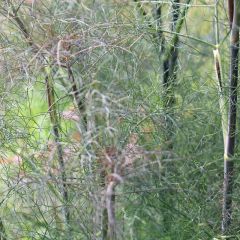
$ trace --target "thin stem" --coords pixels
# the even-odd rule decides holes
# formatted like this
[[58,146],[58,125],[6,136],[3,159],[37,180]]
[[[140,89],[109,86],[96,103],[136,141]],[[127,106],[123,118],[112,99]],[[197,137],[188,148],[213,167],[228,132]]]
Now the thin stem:
[[83,101],[80,97],[80,89],[78,87],[77,83],[75,79],[74,74],[70,66],[67,66],[68,74],[69,79],[72,85],[72,94],[78,108],[79,112],[79,113],[83,115],[83,121],[84,129],[87,130],[87,119],[86,115],[84,115],[85,110],[85,106]]
[[220,38],[219,35],[219,26],[218,7],[219,0],[215,0],[215,35],[216,45],[219,45],[220,40],[218,39]]
[[[178,50],[179,38],[176,38],[176,40],[171,47],[171,50],[169,50],[169,46],[165,51],[166,54],[166,51],[171,51],[167,57],[163,59],[163,86],[165,89],[164,93],[165,97],[163,98],[165,99],[164,106],[166,108],[172,107],[175,101],[174,96],[174,85],[176,81],[177,76],[176,74],[177,68]],[[172,7],[172,23],[171,30],[175,32],[179,21],[180,9],[179,4],[178,6],[179,0],[174,0]],[[182,28],[179,28],[179,32],[180,30]]]
[[11,3],[12,13],[13,14],[9,13],[13,18],[17,24],[19,28],[22,32],[27,42],[31,47],[36,45],[34,44],[30,34],[23,22],[18,15],[18,9],[17,11]]
[[[216,45],[205,41],[201,39],[191,36],[182,34],[178,32],[176,32],[165,30],[160,30],[164,33],[166,33],[174,35],[178,37],[182,37],[193,40],[200,43],[204,45],[212,48],[216,48]],[[175,41],[174,39],[173,43]],[[222,42],[221,43],[222,45]]]
[[230,30],[232,27],[234,13],[234,1],[232,0],[228,0],[228,10],[229,20]]
[[216,76],[216,80],[218,88],[219,104],[220,111],[221,117],[221,121],[223,137],[224,145],[224,150],[226,147],[226,139],[228,126],[228,122],[227,118],[228,114],[228,110],[226,96],[223,87],[223,75],[222,70],[220,53],[218,48],[214,50],[213,49],[214,60],[214,64]]
[[67,185],[67,180],[65,168],[65,165],[63,157],[63,150],[61,142],[60,132],[60,128],[57,111],[57,107],[55,101],[54,85],[51,76],[48,74],[45,79],[47,91],[48,105],[49,109],[48,110],[53,130],[54,140],[57,146],[57,150],[58,160],[60,168],[60,170],[62,185],[61,183],[62,189],[62,193],[64,202],[64,206],[63,211],[66,223],[69,227],[70,217],[70,213],[69,209],[67,206],[68,202],[69,204],[69,199]]
[[[187,0],[187,4],[184,8],[179,18],[179,19],[176,24],[175,30],[176,31],[171,33],[174,35],[171,41],[166,50],[164,57],[164,59],[168,59],[170,55],[171,55],[179,41],[179,36],[181,36],[180,32],[182,28],[187,12],[189,8],[189,3],[193,0]],[[194,39],[196,40],[195,37]]]
[[229,1],[230,5],[233,4],[233,19],[231,29],[230,49],[231,53],[230,60],[230,73],[229,78],[230,82],[229,95],[229,102],[228,125],[228,130],[226,140],[226,145],[224,157],[224,178],[223,195],[222,218],[222,234],[228,231],[231,223],[232,213],[232,204],[233,182],[233,177],[234,163],[233,159],[235,151],[236,129],[237,105],[237,96],[238,74],[238,69],[239,47],[239,37],[240,15],[240,5],[239,0],[232,0],[232,2]]
[[[219,47],[217,47],[217,48],[213,50],[214,60],[214,64],[218,89],[219,101],[219,105],[221,117],[222,130],[223,134],[224,146],[224,152],[225,150],[226,144],[227,128],[228,128],[227,124],[227,120],[228,112],[227,114],[228,109],[226,103],[227,102],[223,86],[223,77],[221,61],[220,52]],[[219,31],[218,12],[218,7],[219,1],[217,0],[215,2],[215,36],[216,46],[219,46],[220,38],[219,35]]]

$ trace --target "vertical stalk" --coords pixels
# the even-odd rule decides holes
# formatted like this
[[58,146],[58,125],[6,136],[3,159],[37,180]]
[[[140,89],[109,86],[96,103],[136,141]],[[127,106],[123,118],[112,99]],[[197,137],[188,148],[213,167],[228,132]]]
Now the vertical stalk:
[[[167,108],[171,108],[175,101],[174,96],[174,85],[176,81],[177,60],[178,58],[178,50],[179,38],[176,38],[171,49],[168,51],[170,51],[164,59],[163,62],[163,77],[164,97],[164,107]],[[172,23],[171,30],[176,33],[176,29],[180,13],[180,9],[179,0],[174,0],[172,4]]]
[[230,30],[232,27],[233,18],[234,12],[234,0],[228,0],[228,10],[229,18]]
[[[102,214],[102,238],[103,240],[107,240],[108,234],[108,214],[106,204],[105,197],[105,193],[104,196]],[[102,166],[100,165],[102,168],[101,172],[100,173],[100,185],[103,191],[105,191],[106,187],[106,182],[107,172],[104,165],[101,162]]]
[[221,119],[222,130],[224,145],[224,150],[225,152],[226,144],[226,139],[228,128],[228,122],[227,118],[228,114],[228,110],[226,102],[226,98],[223,87],[223,77],[221,64],[221,60],[220,53],[218,48],[214,49],[216,50],[213,50],[214,60],[214,64],[216,76],[217,83],[218,89],[219,104]]
[[156,6],[156,12],[155,16],[157,24],[157,29],[158,45],[157,43],[159,50],[159,59],[161,55],[161,53],[164,53],[165,47],[165,40],[163,32],[161,31],[162,25],[162,8],[163,4],[159,3]]
[[103,190],[104,188],[105,194],[105,200],[103,209],[102,214],[102,234],[103,240],[115,240],[117,237],[116,226],[115,205],[115,188],[117,184],[117,182],[113,175],[116,169],[114,168],[117,155],[117,150],[113,147],[106,147],[104,157],[103,155],[101,160],[100,158],[100,163],[101,163],[103,167],[100,176],[101,186]]
[[218,6],[219,0],[215,0],[215,33],[216,49],[213,50],[214,60],[214,64],[216,76],[216,81],[218,88],[219,104],[221,119],[222,131],[223,135],[224,147],[224,152],[225,150],[226,144],[226,140],[228,124],[227,115],[228,117],[228,111],[226,95],[224,90],[223,83],[223,76],[222,69],[220,52],[219,47],[219,32],[218,13]]
[[[173,108],[175,101],[175,96],[174,91],[177,78],[177,69],[178,53],[179,37],[178,33],[181,31],[191,0],[187,0],[185,5],[180,12],[180,0],[174,0],[172,3],[172,23],[171,28],[173,35],[171,42],[166,46],[164,46],[163,59],[163,106],[165,110],[167,119],[166,120],[166,128],[168,133],[166,137],[167,137],[166,141],[171,149],[172,147],[172,134],[173,130],[172,122],[171,118],[173,118]],[[159,54],[160,58],[162,55],[160,52]]]
[[46,69],[47,75],[45,79],[47,93],[48,103],[48,111],[50,116],[50,120],[52,125],[54,140],[57,146],[58,163],[59,163],[61,178],[61,190],[64,202],[63,213],[66,225],[67,225],[68,229],[70,225],[70,213],[69,209],[67,205],[69,202],[69,197],[66,180],[67,180],[65,168],[65,165],[63,157],[63,149],[61,143],[60,130],[60,126],[58,117],[57,108],[55,101],[54,85],[53,80],[50,74]]
[[218,8],[219,0],[215,0],[215,14],[214,18],[216,19],[214,19],[215,25],[215,39],[217,47],[219,44],[219,40],[220,42],[219,37],[219,27],[218,20],[219,22],[218,12]]
[[75,101],[79,111],[79,113],[83,115],[83,125],[84,129],[87,130],[87,117],[84,115],[85,109],[86,111],[83,99],[80,98],[80,90],[75,79],[73,72],[70,66],[68,64],[67,69],[68,73],[68,77],[72,85],[72,93],[74,100]]
[[107,240],[115,240],[117,237],[116,228],[116,224],[115,207],[115,192],[116,182],[113,180],[111,180],[108,184],[106,191],[106,205],[108,217],[108,233]]
[[238,73],[238,69],[239,47],[239,36],[240,14],[240,4],[239,0],[233,0],[229,2],[229,8],[233,6],[233,17],[232,24],[230,20],[231,31],[230,48],[231,53],[230,58],[230,71],[229,80],[230,84],[229,93],[229,102],[228,125],[228,130],[226,138],[226,146],[224,156],[224,179],[223,194],[222,217],[222,234],[228,231],[231,223],[232,213],[232,204],[233,182],[233,177],[234,163],[233,159],[235,150],[236,130],[236,124],[237,102],[237,95]]

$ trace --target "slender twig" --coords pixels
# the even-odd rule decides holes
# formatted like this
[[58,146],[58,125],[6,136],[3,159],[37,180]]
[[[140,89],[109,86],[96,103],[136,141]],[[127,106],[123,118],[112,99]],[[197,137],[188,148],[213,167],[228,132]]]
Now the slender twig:
[[[177,3],[177,5],[182,6],[196,7],[207,8],[211,7],[215,7],[215,4],[198,4],[182,3]],[[143,3],[156,4],[167,4],[171,5],[173,4],[172,1],[167,0],[169,1],[157,0],[158,1],[150,0],[140,0],[139,3]]]
[[117,235],[116,230],[115,204],[115,188],[118,183],[117,178],[113,177],[116,175],[114,172],[116,170],[114,166],[115,166],[115,159],[117,156],[117,150],[113,147],[108,147],[107,146],[106,151],[100,160],[101,166],[102,164],[102,169],[100,175],[100,182],[101,186],[105,191],[105,198],[104,207],[102,213],[102,239],[105,240],[112,240],[116,239]]
[[182,28],[187,12],[189,8],[189,4],[192,0],[187,0],[187,3],[188,5],[185,6],[175,26],[175,35],[173,32],[173,37],[171,41],[168,45],[168,48],[166,49],[164,59],[168,59],[170,55],[171,55],[179,41],[180,32]]
[[18,15],[18,10],[20,9],[15,9],[13,5],[11,3],[12,13],[13,14],[9,13],[8,13],[14,19],[19,27],[19,28],[22,32],[27,42],[30,46],[34,46],[36,44],[34,44],[30,34],[29,33],[23,22]]
[[[105,203],[105,197],[104,199],[103,203],[102,218],[102,236],[103,240],[106,240],[108,235],[108,215],[107,208]],[[100,175],[100,185],[105,192],[106,184],[106,180],[107,172],[105,168],[103,167],[101,172]],[[105,194],[104,192],[104,198],[105,196]]]
[[74,74],[72,70],[71,66],[68,65],[67,68],[68,72],[68,76],[70,81],[72,85],[72,94],[78,108],[79,112],[79,113],[83,115],[83,119],[84,129],[87,130],[87,118],[85,114],[84,116],[85,109],[84,100],[80,98],[80,90],[75,79]]
[[115,192],[116,182],[114,181],[110,181],[112,182],[109,182],[107,187],[106,194],[106,206],[108,217],[108,234],[107,239],[110,240],[115,240],[117,235],[116,234],[116,229],[115,204]]
[[[186,38],[200,43],[204,45],[209,47],[214,48],[216,47],[215,44],[210,43],[198,38],[188,35],[182,34],[178,32],[175,32],[161,29],[162,32],[165,33],[180,37]],[[223,42],[222,40],[220,44],[223,44]]]
[[156,17],[157,27],[158,43],[159,51],[160,53],[164,53],[165,49],[165,37],[162,30],[162,4],[157,4],[156,7]]
[[63,157],[63,150],[61,142],[60,131],[59,118],[58,120],[57,107],[55,101],[54,85],[53,82],[51,75],[47,75],[45,81],[47,90],[48,106],[48,110],[53,130],[54,139],[57,146],[57,152],[60,169],[61,178],[62,184],[61,183],[62,189],[62,193],[64,201],[64,205],[63,214],[64,214],[66,223],[69,224],[70,220],[70,212],[68,206],[67,208],[67,204],[69,204],[69,199],[66,181],[67,180],[65,168],[65,165]]
[[222,131],[223,135],[224,147],[224,150],[226,146],[227,126],[227,121],[228,111],[226,95],[224,90],[223,81],[223,76],[221,62],[220,52],[219,47],[220,47],[219,42],[220,42],[219,31],[218,12],[218,0],[216,0],[215,4],[215,35],[216,45],[216,49],[213,50],[214,60],[214,64],[216,76],[216,80],[218,88],[219,101],[219,105],[221,117]]
[[224,150],[226,145],[227,127],[228,129],[227,124],[228,108],[226,103],[227,103],[225,92],[223,86],[223,76],[221,62],[220,53],[218,48],[214,50],[213,49],[214,60],[214,64],[216,76],[217,83],[218,89],[219,101],[219,105],[221,117],[222,131],[223,135],[224,147]]

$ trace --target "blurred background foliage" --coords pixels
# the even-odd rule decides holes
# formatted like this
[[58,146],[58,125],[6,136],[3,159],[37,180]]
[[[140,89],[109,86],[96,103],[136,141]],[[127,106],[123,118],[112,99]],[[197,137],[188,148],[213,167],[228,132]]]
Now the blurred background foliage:
[[[220,229],[223,168],[223,142],[212,51],[215,44],[214,15],[215,0],[191,1],[182,29],[178,47],[179,51],[177,77],[174,87],[175,103],[171,110],[173,115],[166,114],[163,101],[164,88],[162,83],[163,79],[162,60],[159,51],[159,44],[156,40],[157,25],[154,15],[157,1],[144,1],[140,7],[136,1],[98,0],[38,0],[32,1],[2,0],[0,4],[1,23],[0,30],[1,37],[0,74],[0,108],[1,204],[0,213],[2,224],[2,239],[105,239],[104,211],[106,203],[108,185],[101,182],[101,172],[105,165],[103,158],[107,159],[114,155],[115,171],[121,165],[121,174],[117,172],[121,183],[116,186],[114,201],[116,228],[116,239],[148,240],[193,239],[218,239]],[[220,48],[224,73],[224,86],[227,87],[228,69],[228,26],[224,1],[219,1]],[[54,81],[55,106],[58,114],[61,139],[59,143],[55,142],[48,107],[46,85],[46,73],[50,72],[51,77]],[[172,0],[163,1],[161,21],[167,47],[175,34],[170,29],[172,18]],[[240,213],[238,193],[239,181],[236,175],[233,222],[232,227],[235,239],[238,239]],[[63,199],[61,173],[57,153],[58,145],[62,145],[68,194],[68,202]],[[60,66],[59,62],[71,66],[84,107],[81,113],[77,107],[67,67]],[[36,46],[30,46],[16,20],[15,10]],[[64,211],[67,207],[70,213],[70,220],[64,217]],[[185,1],[181,1],[180,10],[184,8]],[[237,173],[240,164],[236,162]],[[86,118],[87,128],[83,127]],[[142,8],[147,15],[142,14]],[[135,150],[129,152],[129,147]],[[169,120],[172,127],[168,127]]]

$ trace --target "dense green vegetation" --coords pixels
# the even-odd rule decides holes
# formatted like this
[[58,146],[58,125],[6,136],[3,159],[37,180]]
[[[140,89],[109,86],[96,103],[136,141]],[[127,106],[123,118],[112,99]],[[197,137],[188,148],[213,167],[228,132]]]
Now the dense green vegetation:
[[[237,121],[236,128],[229,127],[232,106],[236,101],[228,101],[238,91],[231,86],[231,76],[237,83],[237,39],[233,33],[235,28],[238,32],[237,13],[233,17],[233,23],[231,28],[231,16],[228,5],[222,0],[169,0],[165,1],[75,0],[1,0],[0,5],[0,52],[0,187],[0,225],[1,239],[7,240],[14,239],[109,239],[153,240],[220,239],[240,239],[239,162],[238,126],[239,110],[236,116]],[[224,161],[234,161],[233,192],[223,185],[224,173]],[[218,54],[221,56],[221,76],[217,74]],[[228,0],[235,5],[235,12],[240,11],[237,1]],[[223,207],[229,196],[233,204]],[[230,209],[233,215],[221,218]],[[228,151],[232,140],[234,152]],[[233,72],[229,78],[230,62]],[[233,45],[230,50],[230,38]]]

